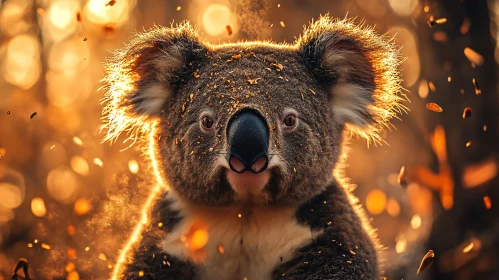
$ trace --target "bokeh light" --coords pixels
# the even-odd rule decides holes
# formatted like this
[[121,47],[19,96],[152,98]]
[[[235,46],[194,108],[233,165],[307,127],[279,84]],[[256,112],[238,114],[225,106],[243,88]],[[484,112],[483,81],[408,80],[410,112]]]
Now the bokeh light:
[[62,39],[74,33],[78,27],[78,23],[75,15],[79,9],[79,5],[78,0],[59,0],[52,3],[47,11],[47,15],[49,23],[49,28],[48,30],[53,39],[58,40]]
[[129,13],[134,4],[127,0],[123,0],[117,1],[112,5],[106,5],[111,1],[107,0],[89,0],[86,5],[84,10],[87,18],[92,22],[96,24],[103,25],[110,25],[114,27],[118,27],[126,23],[129,19]]
[[60,166],[50,171],[47,176],[47,188],[48,192],[52,197],[58,201],[65,203],[70,203],[75,197],[76,193],[78,189],[78,179],[76,175],[69,167],[65,166]]
[[368,194],[366,198],[366,206],[368,211],[372,214],[377,215],[382,213],[385,209],[387,200],[386,195],[384,192],[378,189],[372,189]]
[[37,217],[41,217],[45,216],[46,212],[46,209],[45,204],[43,198],[37,197],[36,197],[31,200],[31,210],[33,214]]
[[419,0],[388,0],[388,2],[393,11],[399,15],[400,16],[407,16],[411,15],[418,6],[419,2]]
[[207,33],[212,36],[216,36],[226,32],[226,26],[231,24],[232,20],[232,12],[228,6],[216,3],[217,4],[212,4],[207,7],[203,14],[202,19],[203,26]]
[[2,70],[5,80],[13,85],[17,86],[24,89],[29,89],[38,81],[41,72],[40,55],[40,46],[38,41],[34,36],[25,34],[14,37],[8,44],[6,58],[2,64]]

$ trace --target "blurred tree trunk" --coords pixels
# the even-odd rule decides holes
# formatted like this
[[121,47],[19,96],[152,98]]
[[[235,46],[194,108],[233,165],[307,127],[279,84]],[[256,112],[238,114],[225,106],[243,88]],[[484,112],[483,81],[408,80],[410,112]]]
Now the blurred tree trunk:
[[[499,273],[499,268],[495,265],[498,261],[499,235],[499,223],[496,209],[499,205],[499,180],[497,176],[491,181],[473,188],[464,188],[462,181],[464,169],[470,165],[490,159],[498,163],[498,123],[497,64],[494,58],[495,43],[491,35],[489,8],[486,0],[442,0],[428,2],[430,9],[428,16],[433,15],[435,19],[446,17],[448,22],[426,28],[422,26],[419,36],[422,40],[421,53],[430,53],[434,61],[422,61],[422,73],[428,77],[433,77],[436,91],[430,94],[428,101],[442,105],[444,111],[439,114],[428,111],[429,121],[432,128],[440,124],[446,130],[448,159],[454,175],[454,206],[449,210],[445,210],[440,206],[441,213],[434,221],[432,231],[427,246],[436,252],[436,259],[430,270],[431,279],[495,279]],[[473,49],[484,57],[484,65],[473,67],[464,54],[466,47]],[[474,249],[468,253],[461,252],[472,238],[478,238],[481,243],[475,242]],[[438,42],[432,39],[435,32],[445,32],[447,36],[446,42]],[[490,196],[493,205],[491,211],[485,208],[483,196]],[[472,107],[472,117],[462,119],[464,107]],[[482,94],[477,96],[472,80],[478,81]],[[469,31],[462,27],[469,20]],[[471,146],[466,147],[467,141],[471,141]],[[487,130],[482,129],[487,125]]]

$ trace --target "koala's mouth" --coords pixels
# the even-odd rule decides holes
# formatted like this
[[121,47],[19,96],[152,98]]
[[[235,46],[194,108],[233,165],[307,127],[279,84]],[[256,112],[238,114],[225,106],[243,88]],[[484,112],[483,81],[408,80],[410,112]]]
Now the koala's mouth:
[[239,201],[256,200],[261,200],[264,188],[266,187],[270,180],[272,176],[272,170],[268,169],[262,172],[256,174],[250,171],[246,171],[242,173],[238,173],[233,171],[229,169],[226,169],[226,176],[227,180],[232,188],[236,194]]

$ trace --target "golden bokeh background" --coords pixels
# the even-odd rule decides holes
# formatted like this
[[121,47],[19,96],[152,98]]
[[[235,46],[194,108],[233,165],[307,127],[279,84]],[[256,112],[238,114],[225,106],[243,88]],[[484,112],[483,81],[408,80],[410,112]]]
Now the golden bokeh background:
[[[123,245],[140,217],[140,210],[153,184],[148,167],[141,157],[140,150],[124,138],[114,144],[102,143],[100,99],[104,96],[99,90],[104,73],[103,63],[113,50],[123,46],[134,31],[189,20],[200,28],[201,36],[212,43],[256,39],[292,42],[310,20],[328,12],[335,17],[357,17],[381,32],[394,37],[405,59],[402,66],[403,84],[411,101],[407,105],[412,112],[393,122],[396,128],[382,135],[390,146],[368,147],[361,139],[352,139],[347,174],[358,187],[354,192],[366,209],[385,247],[385,273],[388,279],[415,279],[419,263],[428,249],[434,249],[437,259],[424,279],[473,279],[498,272],[498,154],[498,107],[497,81],[499,1],[373,0],[304,1],[300,0],[176,0],[0,0],[0,279],[9,279],[20,258],[28,259],[30,275],[38,279],[108,279]],[[443,108],[440,113],[427,110],[430,101]]]

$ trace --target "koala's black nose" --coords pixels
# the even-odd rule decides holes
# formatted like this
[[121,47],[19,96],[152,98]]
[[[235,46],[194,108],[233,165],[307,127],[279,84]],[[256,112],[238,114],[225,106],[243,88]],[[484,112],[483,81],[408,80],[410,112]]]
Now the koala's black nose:
[[229,148],[228,162],[231,170],[241,174],[247,170],[257,173],[264,171],[268,165],[268,155],[269,129],[263,118],[256,111],[249,109],[245,109],[235,114],[229,121],[227,129],[227,136]]

